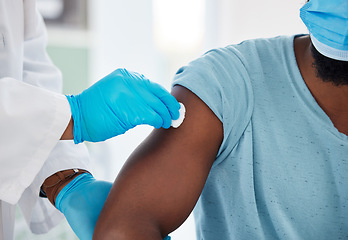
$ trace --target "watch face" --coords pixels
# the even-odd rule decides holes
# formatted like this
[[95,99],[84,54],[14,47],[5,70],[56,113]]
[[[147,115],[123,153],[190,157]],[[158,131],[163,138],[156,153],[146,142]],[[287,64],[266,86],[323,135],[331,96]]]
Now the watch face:
[[40,189],[39,196],[43,198],[47,198],[47,196],[45,192],[42,188],[41,186]]

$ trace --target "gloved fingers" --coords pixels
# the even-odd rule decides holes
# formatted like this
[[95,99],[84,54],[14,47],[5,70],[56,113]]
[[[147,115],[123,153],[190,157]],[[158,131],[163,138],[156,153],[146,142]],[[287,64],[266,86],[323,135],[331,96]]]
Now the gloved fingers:
[[165,128],[169,128],[171,124],[171,115],[168,108],[166,106],[160,99],[151,92],[150,92],[146,90],[139,95],[140,99],[139,101],[139,105],[143,112],[138,114],[143,114],[144,118],[144,122],[143,123],[152,125],[156,128],[160,128],[161,127]]
[[111,73],[112,77],[116,77],[118,76],[122,78],[120,79],[129,78],[134,78],[134,73],[129,71],[124,68],[119,68],[115,70]]
[[136,118],[140,121],[138,122],[136,122],[135,125],[146,124],[150,125],[157,129],[162,127],[163,125],[163,118],[154,110],[151,107],[147,106],[149,107],[145,108],[143,113],[138,113],[140,117]]
[[148,87],[153,94],[161,100],[168,109],[170,113],[172,119],[174,120],[178,119],[180,114],[179,113],[180,106],[179,102],[175,99],[175,97],[170,94],[167,90],[160,85],[155,83],[149,82],[148,85]]
[[171,124],[171,115],[166,105],[155,95],[147,87],[143,85],[142,87],[133,92],[132,98],[135,101],[127,101],[129,102],[133,102],[132,107],[134,114],[132,114],[136,117],[133,122],[133,125],[146,124],[152,125],[156,128],[164,127],[165,128],[169,128]]
[[147,103],[152,110],[157,113],[160,118],[162,119],[162,123],[161,127],[167,129],[170,127],[172,118],[168,108],[166,106],[161,100],[156,97],[154,97],[154,100]]
[[[141,85],[135,84],[133,83],[146,83],[147,87],[151,92],[153,94],[159,99],[162,101],[165,106],[169,111],[171,118],[175,120],[179,118],[179,113],[180,105],[174,96],[173,96],[164,88],[160,85],[152,82],[143,75],[135,72],[128,71],[125,69],[117,69],[119,70],[115,70],[120,73],[124,76],[131,79],[135,80],[137,81],[132,83],[134,90],[138,89],[136,90],[142,92],[144,88],[143,88],[142,84]],[[162,114],[163,110],[159,111],[155,110],[162,116],[166,116]],[[167,126],[167,122],[165,118],[164,121],[164,126]],[[144,93],[140,93],[138,94],[142,94]]]

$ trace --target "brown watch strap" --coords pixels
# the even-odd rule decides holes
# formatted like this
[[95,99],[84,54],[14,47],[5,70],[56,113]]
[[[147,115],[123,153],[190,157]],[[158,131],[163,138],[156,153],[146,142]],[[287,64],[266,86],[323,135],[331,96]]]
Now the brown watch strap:
[[79,175],[83,174],[84,173],[90,173],[87,171],[82,169],[78,169],[74,168],[76,169],[72,169],[60,171],[52,175],[45,180],[41,187],[41,189],[46,195],[50,202],[55,206],[55,200],[59,192],[58,190],[68,184],[69,180],[70,181]]

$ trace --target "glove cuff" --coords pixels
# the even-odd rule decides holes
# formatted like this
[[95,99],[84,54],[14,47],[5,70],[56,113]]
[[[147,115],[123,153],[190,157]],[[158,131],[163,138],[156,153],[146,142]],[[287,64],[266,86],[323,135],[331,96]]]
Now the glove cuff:
[[66,95],[68,101],[70,105],[72,117],[74,122],[73,132],[74,138],[74,143],[76,144],[80,143],[84,141],[82,138],[81,123],[81,119],[80,108],[79,99],[77,95]]
[[[66,185],[60,190],[55,200],[55,207],[64,214],[66,209],[67,203],[69,206],[69,202],[70,196],[73,196],[72,192],[73,193],[77,190],[82,186],[86,184],[88,184],[94,181],[96,181],[92,175],[88,172],[85,172],[75,177]],[[82,192],[78,193],[81,194],[81,193]]]
[[60,191],[58,191],[65,183],[66,185],[67,181],[71,180],[80,175],[84,173],[89,173],[88,171],[81,169],[68,169],[70,170],[66,170],[58,172],[48,177],[42,185],[40,191],[40,195],[44,197],[47,197],[50,202],[55,206],[55,200]]

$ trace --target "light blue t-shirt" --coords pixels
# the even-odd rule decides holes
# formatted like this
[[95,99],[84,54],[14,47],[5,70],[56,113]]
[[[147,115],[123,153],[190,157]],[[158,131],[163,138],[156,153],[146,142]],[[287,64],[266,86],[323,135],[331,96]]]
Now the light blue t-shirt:
[[295,59],[293,44],[294,36],[284,36],[268,39],[259,39],[247,41],[224,48],[212,50],[178,71],[173,84],[183,85],[203,100],[223,123],[224,131],[224,138],[199,201],[194,209],[198,240],[213,240],[263,240],[282,239],[301,240],[322,240],[348,239],[348,136],[339,132],[314,99],[302,78]]

